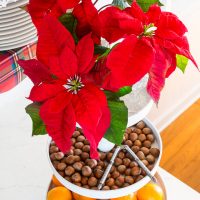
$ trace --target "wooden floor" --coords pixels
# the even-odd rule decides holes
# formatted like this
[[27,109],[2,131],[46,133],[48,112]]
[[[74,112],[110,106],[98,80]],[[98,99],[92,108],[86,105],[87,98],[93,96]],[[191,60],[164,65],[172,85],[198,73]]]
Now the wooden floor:
[[194,189],[200,192],[200,99],[195,103],[177,119],[168,127],[162,132],[162,136],[164,149],[163,155],[161,163],[161,166],[169,172],[190,186]]

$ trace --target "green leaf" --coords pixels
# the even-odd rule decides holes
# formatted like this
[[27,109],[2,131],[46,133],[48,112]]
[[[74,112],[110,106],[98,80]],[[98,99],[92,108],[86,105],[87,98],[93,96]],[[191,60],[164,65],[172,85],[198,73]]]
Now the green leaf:
[[76,18],[71,14],[73,13],[67,13],[63,14],[60,18],[59,16],[59,21],[63,24],[72,35],[73,36],[75,41],[78,42],[78,39],[76,34],[75,31],[77,25],[77,21]]
[[118,89],[120,90],[116,93],[118,97],[121,97],[126,95],[132,92],[132,87],[128,86],[126,86],[120,89]]
[[132,87],[128,86],[126,86],[120,89],[116,92],[112,92],[107,90],[104,90],[105,96],[106,94],[107,100],[109,100],[120,101],[119,97],[125,96],[126,95],[130,93],[131,91],[132,93]]
[[184,73],[186,68],[188,64],[188,58],[187,58],[184,56],[178,54],[176,55],[177,67]]
[[37,135],[45,135],[46,133],[46,129],[44,124],[42,120],[39,115],[40,105],[39,103],[33,103],[29,105],[24,109],[26,109],[26,113],[31,117],[33,125],[32,132],[32,136]]
[[127,7],[126,1],[127,2],[126,0],[113,0],[112,5],[114,5],[120,8],[121,9],[123,9]]
[[105,138],[111,142],[117,144],[117,145],[121,145],[123,138],[124,133],[127,126],[128,118],[128,109],[125,105],[123,101],[108,101],[108,105],[110,109],[111,113],[111,123],[109,128],[104,136],[104,138]]
[[[136,0],[137,2],[140,6],[144,12],[147,12],[150,6],[156,3],[158,3],[159,6],[163,6],[163,4],[159,1],[161,0]],[[134,0],[127,0],[127,2],[131,5],[133,1]]]
[[110,49],[108,48],[103,46],[97,45],[95,45],[94,52],[96,54],[103,54]]

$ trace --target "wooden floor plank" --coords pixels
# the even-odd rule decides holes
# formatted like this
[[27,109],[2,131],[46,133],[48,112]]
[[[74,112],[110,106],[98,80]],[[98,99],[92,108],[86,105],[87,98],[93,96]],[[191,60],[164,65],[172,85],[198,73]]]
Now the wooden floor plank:
[[164,147],[163,156],[161,162],[161,167],[162,167],[181,180],[195,189],[200,192],[200,99],[196,102],[186,111],[179,117],[169,126],[162,132],[163,145]]

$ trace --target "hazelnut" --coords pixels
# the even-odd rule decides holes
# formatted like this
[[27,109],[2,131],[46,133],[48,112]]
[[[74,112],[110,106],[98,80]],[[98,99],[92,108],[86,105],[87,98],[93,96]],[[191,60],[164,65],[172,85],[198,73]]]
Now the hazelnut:
[[127,187],[131,185],[128,183],[123,183],[125,184],[121,187]]
[[129,166],[129,167],[133,168],[132,167],[138,166],[138,164],[134,161],[132,161]]
[[145,128],[143,128],[142,131],[145,135],[146,133],[146,135],[151,133],[151,129],[147,127]]
[[126,169],[126,166],[124,165],[119,165],[117,168],[119,172],[120,173],[124,173]]
[[76,183],[74,184],[80,187],[82,186],[82,184],[78,182],[79,183]]
[[87,185],[88,183],[88,177],[84,177],[84,175],[81,180],[81,182],[83,185]]
[[85,160],[89,158],[89,154],[87,152],[83,152],[81,155],[82,160]]
[[88,180],[88,184],[91,188],[92,187],[96,186],[98,181],[97,180],[95,177],[90,177]]
[[147,154],[146,160],[151,164],[155,163],[155,159],[153,155],[149,154],[148,156]]
[[67,156],[75,154],[74,153],[74,149],[71,148],[65,155]]
[[97,165],[97,161],[94,159],[87,159],[86,161],[86,165],[87,165],[92,169],[96,167]]
[[125,176],[125,182],[130,184],[130,185],[134,183],[134,180],[132,176]]
[[52,161],[52,163],[55,169],[57,169],[57,167],[60,162],[56,160],[54,161]]
[[148,134],[147,136],[147,140],[151,141],[153,143],[155,140],[155,136],[152,134]]
[[63,178],[65,175],[64,171],[58,171],[58,172]]
[[62,171],[68,166],[64,163],[60,163],[57,165],[57,169],[61,171]]
[[65,179],[70,182],[71,182],[71,177],[67,176],[65,176],[64,179]]
[[71,180],[75,183],[80,183],[81,181],[81,176],[77,171],[76,173],[72,175]]
[[102,152],[100,152],[100,157],[99,155],[100,159],[101,161],[102,159],[102,161],[106,159],[106,153]]
[[146,126],[144,122],[142,121],[141,121],[137,123],[136,127],[140,129],[142,129]]
[[74,151],[74,155],[76,155],[80,156],[82,152],[82,150],[80,149],[75,149]]
[[97,190],[99,189],[95,186],[90,188],[93,190]]
[[76,138],[77,142],[83,142],[85,139],[86,138],[82,135],[81,135]]
[[115,182],[114,178],[109,178],[106,182],[105,184],[110,187],[114,185],[115,183]]
[[92,171],[90,167],[89,166],[86,166],[82,167],[82,175],[88,177],[92,174]]
[[110,161],[113,155],[113,153],[109,152],[107,155],[107,160]]
[[90,187],[87,185],[83,185],[83,188],[89,189]]
[[126,140],[128,139],[128,135],[130,135],[128,133],[124,133],[123,139]]
[[124,152],[121,151],[120,153],[119,151],[118,158],[123,159],[125,156]]
[[71,138],[72,145],[74,145],[76,143],[76,139],[75,138]]
[[152,165],[148,165],[147,168],[151,171],[154,167],[154,165],[150,164]]
[[136,176],[140,175],[141,173],[141,168],[140,168],[136,166],[137,167],[133,167],[131,170],[131,175]]
[[84,140],[83,144],[84,142],[84,145],[90,145],[89,141],[88,140]]
[[80,156],[75,155],[74,158],[74,162],[77,162],[81,160],[80,157]]
[[103,169],[105,166],[105,162],[101,161],[99,161],[98,164],[99,167],[100,165]]
[[130,153],[128,151],[126,154],[126,158],[132,159],[132,157]]
[[149,153],[149,149],[145,147],[142,147],[140,150],[145,154],[143,155],[148,155]]
[[124,158],[123,160],[123,164],[127,167],[130,165],[131,161],[129,158]]
[[59,148],[56,146],[51,146],[49,150],[50,154],[53,153],[55,153],[59,151]]
[[53,141],[51,141],[50,144],[50,146],[56,146],[55,142]]
[[74,144],[75,148],[80,149],[82,149],[83,145],[84,146],[83,142],[77,142],[76,144],[75,142],[75,146]]
[[137,182],[144,178],[142,175],[140,175],[136,177],[135,182]]
[[138,137],[138,139],[142,142],[146,140],[146,135],[144,134],[140,134]]
[[77,171],[81,171],[81,170],[83,166],[84,165],[80,162],[76,162],[73,164],[73,168]]
[[150,152],[153,156],[157,158],[158,156],[159,158],[160,150],[156,148],[152,148],[151,147]]
[[82,151],[86,152],[90,152],[90,146],[88,145],[84,145],[82,149]]
[[132,131],[132,129],[131,128],[127,128],[126,131],[126,133],[130,134]]
[[119,187],[115,185],[114,185],[110,188],[113,190],[120,188]]
[[134,146],[136,146],[141,147],[142,145],[141,141],[137,139],[136,141],[135,139]]
[[68,176],[72,176],[70,175],[74,174],[75,170],[72,166],[68,166],[65,170],[65,174]]
[[136,154],[140,160],[144,160],[145,158],[145,156],[143,152],[142,151],[138,151]]
[[64,157],[64,153],[60,152],[58,152],[54,154],[56,159],[58,160],[62,160]]
[[118,166],[121,165],[123,161],[121,161],[123,160],[117,157],[115,160],[114,164],[116,165],[114,166]]
[[143,146],[149,148],[151,147],[151,142],[147,140],[146,139],[143,143]]
[[134,132],[129,135],[129,139],[133,142],[138,139],[138,137],[137,133]]
[[50,156],[51,161],[55,161],[56,159],[55,154],[56,156],[56,153],[52,153]]
[[65,160],[67,164],[73,164],[75,161],[75,159],[73,155],[69,155],[71,156],[68,156]]
[[148,164],[150,163],[146,160],[142,160],[143,164],[146,166],[150,165]]
[[115,171],[116,169],[116,167],[114,166],[112,166],[110,171],[111,173]]
[[125,175],[127,176],[131,175],[131,169],[129,168],[125,170]]
[[95,169],[94,173],[95,177],[99,179],[103,176],[104,172],[100,169]]
[[82,134],[78,131],[75,131],[73,134],[74,139],[75,138],[79,136],[80,135]]
[[131,148],[134,153],[137,153],[140,149],[140,147],[138,146],[132,146],[132,148]]
[[146,176],[146,172],[142,169],[141,174],[142,176]]
[[103,186],[102,190],[110,190],[110,187],[108,186]]
[[115,184],[120,187],[124,184],[124,177],[120,175],[120,176],[116,178]]
[[120,176],[120,173],[118,171],[114,171],[112,174],[112,176],[114,179]]
[[126,140],[124,143],[124,144],[129,146],[130,148],[133,144],[134,143],[130,140]]
[[135,132],[139,135],[140,134],[143,132],[139,129],[137,128],[135,128],[134,131]]

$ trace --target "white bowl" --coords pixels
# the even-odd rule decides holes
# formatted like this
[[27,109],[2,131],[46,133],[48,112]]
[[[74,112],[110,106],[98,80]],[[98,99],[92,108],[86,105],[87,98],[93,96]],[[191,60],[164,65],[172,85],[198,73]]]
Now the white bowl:
[[[51,140],[49,138],[47,152],[49,162],[54,174],[59,181],[67,188],[73,192],[80,194],[80,195],[98,199],[107,199],[121,197],[137,191],[145,185],[150,181],[150,178],[147,176],[143,178],[143,179],[136,183],[127,187],[114,190],[105,191],[93,190],[80,187],[66,180],[57,172],[52,163],[50,159],[49,152],[49,148]],[[158,131],[155,127],[149,120],[145,118],[143,121],[144,121],[149,128],[151,128],[154,134],[156,139],[156,143],[153,145],[156,146],[160,149],[160,154],[151,172],[152,175],[156,175],[155,174],[158,168],[162,154],[162,141],[160,135]],[[135,124],[132,123],[133,118],[132,119],[130,116],[128,125],[130,126]]]

